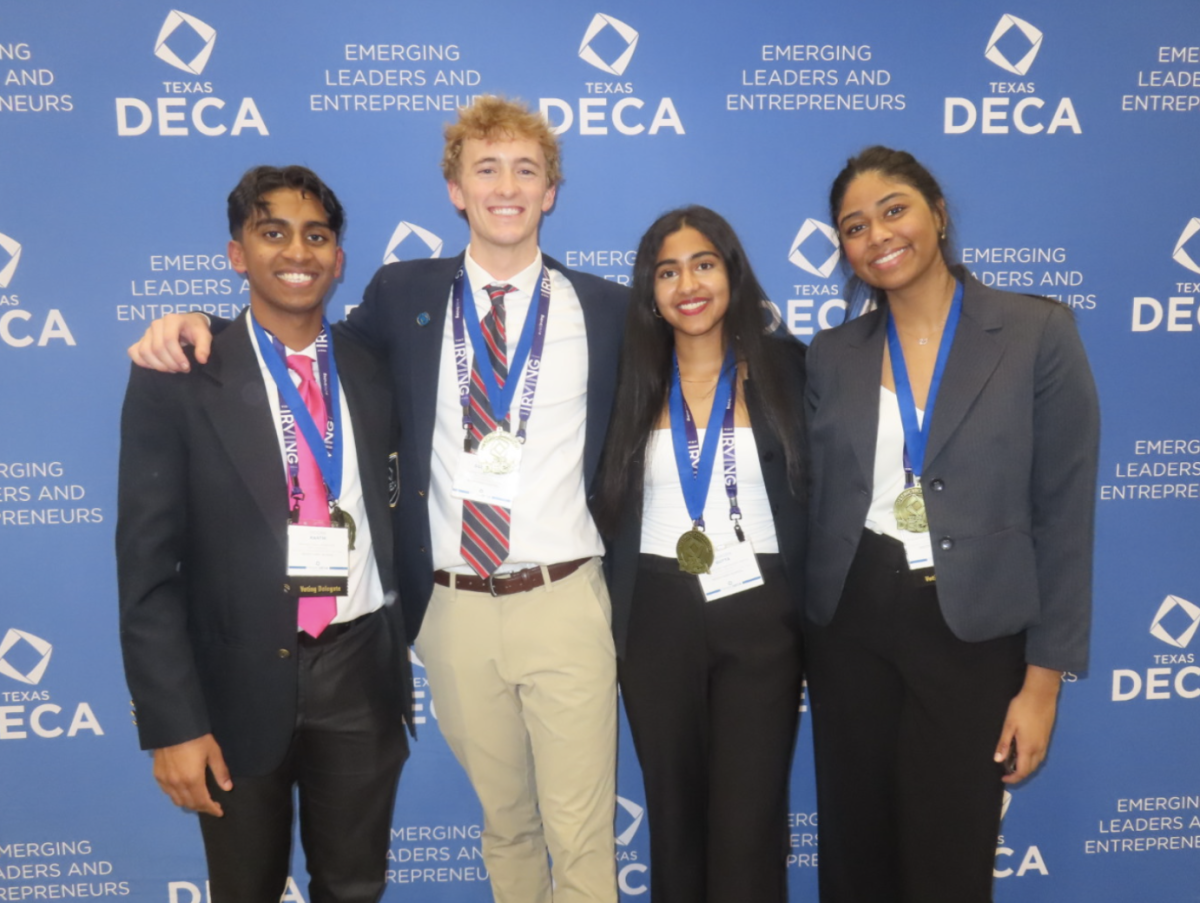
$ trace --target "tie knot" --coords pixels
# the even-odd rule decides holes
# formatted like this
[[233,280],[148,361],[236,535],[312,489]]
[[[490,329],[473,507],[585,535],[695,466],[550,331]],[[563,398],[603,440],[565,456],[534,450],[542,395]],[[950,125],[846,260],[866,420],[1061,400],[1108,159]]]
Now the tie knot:
[[300,376],[302,383],[315,382],[315,378],[313,370],[313,359],[301,354],[287,356],[286,361],[288,368]]
[[493,283],[485,286],[485,290],[488,294],[493,307],[503,309],[504,305],[504,298],[507,293],[515,290],[513,285],[505,283]]

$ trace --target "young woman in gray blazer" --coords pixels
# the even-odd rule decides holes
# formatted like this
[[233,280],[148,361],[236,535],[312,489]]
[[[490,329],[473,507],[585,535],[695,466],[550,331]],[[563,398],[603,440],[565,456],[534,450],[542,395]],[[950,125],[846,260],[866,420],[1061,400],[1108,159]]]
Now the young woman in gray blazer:
[[830,203],[845,257],[865,293],[869,312],[816,336],[809,350],[807,396],[811,461],[806,643],[820,814],[820,882],[822,903],[975,903],[989,900],[1003,786],[1031,775],[1047,754],[1062,673],[1087,667],[1099,412],[1093,379],[1069,309],[1051,300],[991,290],[950,262],[947,206],[936,180],[909,154],[875,146],[851,160],[832,185]]

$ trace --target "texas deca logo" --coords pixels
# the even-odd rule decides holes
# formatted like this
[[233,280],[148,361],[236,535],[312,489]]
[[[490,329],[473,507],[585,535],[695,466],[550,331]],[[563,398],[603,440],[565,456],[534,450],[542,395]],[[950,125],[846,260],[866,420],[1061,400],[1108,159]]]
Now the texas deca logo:
[[104,733],[88,702],[78,702],[66,728],[63,707],[53,702],[49,689],[39,689],[51,661],[54,646],[48,641],[24,630],[9,628],[0,641],[0,675],[29,689],[0,689],[0,741],[27,739],[30,734],[43,738],[74,737],[81,732],[88,731],[98,736]]
[[135,137],[153,133],[160,136],[181,137],[197,134],[208,137],[237,136],[247,132],[268,135],[269,131],[254,100],[243,96],[231,118],[226,100],[216,95],[213,81],[199,79],[210,64],[219,33],[213,26],[193,15],[179,10],[171,10],[161,24],[152,49],[155,58],[175,71],[170,79],[157,80],[163,94],[154,98],[116,97],[117,133],[119,137]]
[[[556,135],[574,130],[581,135],[609,135],[611,129],[622,135],[655,135],[667,130],[682,135],[686,132],[672,99],[666,96],[653,103],[654,112],[647,123],[649,109],[647,101],[635,96],[634,82],[621,80],[633,62],[640,38],[639,32],[631,25],[613,16],[597,12],[585,29],[577,54],[578,58],[609,78],[583,82],[587,96],[575,100],[542,97],[538,106]],[[610,107],[608,95],[618,95]]]
[[[1200,293],[1200,281],[1176,281],[1174,285],[1176,294],[1172,295],[1164,302],[1161,297],[1139,296],[1133,298],[1132,320],[1131,328],[1133,332],[1150,332],[1164,327],[1167,332],[1195,332],[1197,318],[1200,313],[1196,306],[1196,298]],[[1173,247],[1171,258],[1176,264],[1192,273],[1200,275],[1200,263],[1196,262],[1200,254],[1200,217],[1192,217],[1183,228]]]
[[1032,23],[1011,14],[1003,14],[994,27],[985,45],[983,57],[1000,70],[1018,80],[1002,77],[987,82],[989,95],[977,101],[967,97],[946,97],[944,111],[944,134],[962,134],[978,130],[981,134],[1009,134],[1012,130],[1025,135],[1050,134],[1065,130],[1081,135],[1080,123],[1071,98],[1063,97],[1053,102],[1053,112],[1047,122],[1048,102],[1037,95],[1037,83],[1025,79],[1043,48],[1044,33]]
[[1130,669],[1117,669],[1113,670],[1112,701],[1122,702],[1140,698],[1151,700],[1165,700],[1177,697],[1188,699],[1200,698],[1200,667],[1196,666],[1195,653],[1188,651],[1200,625],[1200,606],[1177,595],[1167,595],[1156,610],[1149,627],[1149,635],[1170,649],[1152,655],[1155,666],[1141,671]]
[[649,866],[639,860],[639,851],[629,848],[644,820],[644,806],[618,795],[617,800],[617,815],[616,856],[618,868],[618,883],[621,891],[627,895],[642,895],[649,890],[644,878]]
[[842,287],[835,283],[823,283],[816,280],[828,280],[833,274],[841,258],[840,238],[834,226],[809,217],[800,226],[791,243],[787,259],[795,267],[812,277],[792,286],[794,296],[787,299],[786,310],[781,312],[782,320],[793,335],[808,337],[814,335],[816,330],[838,325],[843,321],[846,304],[839,296]]
[[443,240],[432,232],[416,224],[401,220],[395,229],[384,251],[383,264],[394,263],[404,259],[439,258],[443,249]]
[[59,309],[50,309],[43,317],[23,308],[21,296],[7,290],[14,283],[23,253],[23,246],[19,241],[0,232],[0,342],[11,347],[46,346],[53,340],[61,341],[70,346],[76,343]]

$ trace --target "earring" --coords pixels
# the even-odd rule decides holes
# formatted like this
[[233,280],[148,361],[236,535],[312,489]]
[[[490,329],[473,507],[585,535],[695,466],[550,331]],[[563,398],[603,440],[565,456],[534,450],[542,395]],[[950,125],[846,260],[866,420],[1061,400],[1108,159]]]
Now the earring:
[[663,319],[661,314],[656,304],[652,304],[652,313],[656,318]]

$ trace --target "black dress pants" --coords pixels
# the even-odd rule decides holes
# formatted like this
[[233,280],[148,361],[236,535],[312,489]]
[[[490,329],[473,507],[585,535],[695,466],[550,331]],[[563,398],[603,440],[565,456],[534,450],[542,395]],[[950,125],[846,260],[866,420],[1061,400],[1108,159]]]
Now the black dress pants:
[[651,903],[782,903],[786,900],[787,812],[788,779],[797,728],[802,676],[802,640],[796,610],[777,556],[758,556],[765,585],[713,602],[705,602],[696,577],[680,572],[676,560],[642,554],[634,592],[627,650],[617,667],[626,709],[645,784],[651,848]]
[[819,813],[819,879],[821,903],[986,903],[990,900],[1003,785],[993,756],[1011,699],[1021,688],[1024,676],[1024,634],[971,643],[957,639],[943,620],[934,586],[917,587],[907,566],[902,543],[865,530],[835,615],[828,627],[806,624],[808,686],[813,722]]
[[285,888],[291,857],[294,787],[298,789],[301,837],[310,878],[308,899],[313,903],[374,903],[384,894],[392,812],[401,767],[409,752],[399,712],[391,636],[383,613],[378,611],[355,622],[341,635],[304,642],[298,648],[298,711],[296,728],[284,761],[271,773],[259,776],[232,775],[233,791],[223,792],[208,775],[210,793],[223,808],[223,818],[200,814],[213,903],[263,903],[278,901]]

